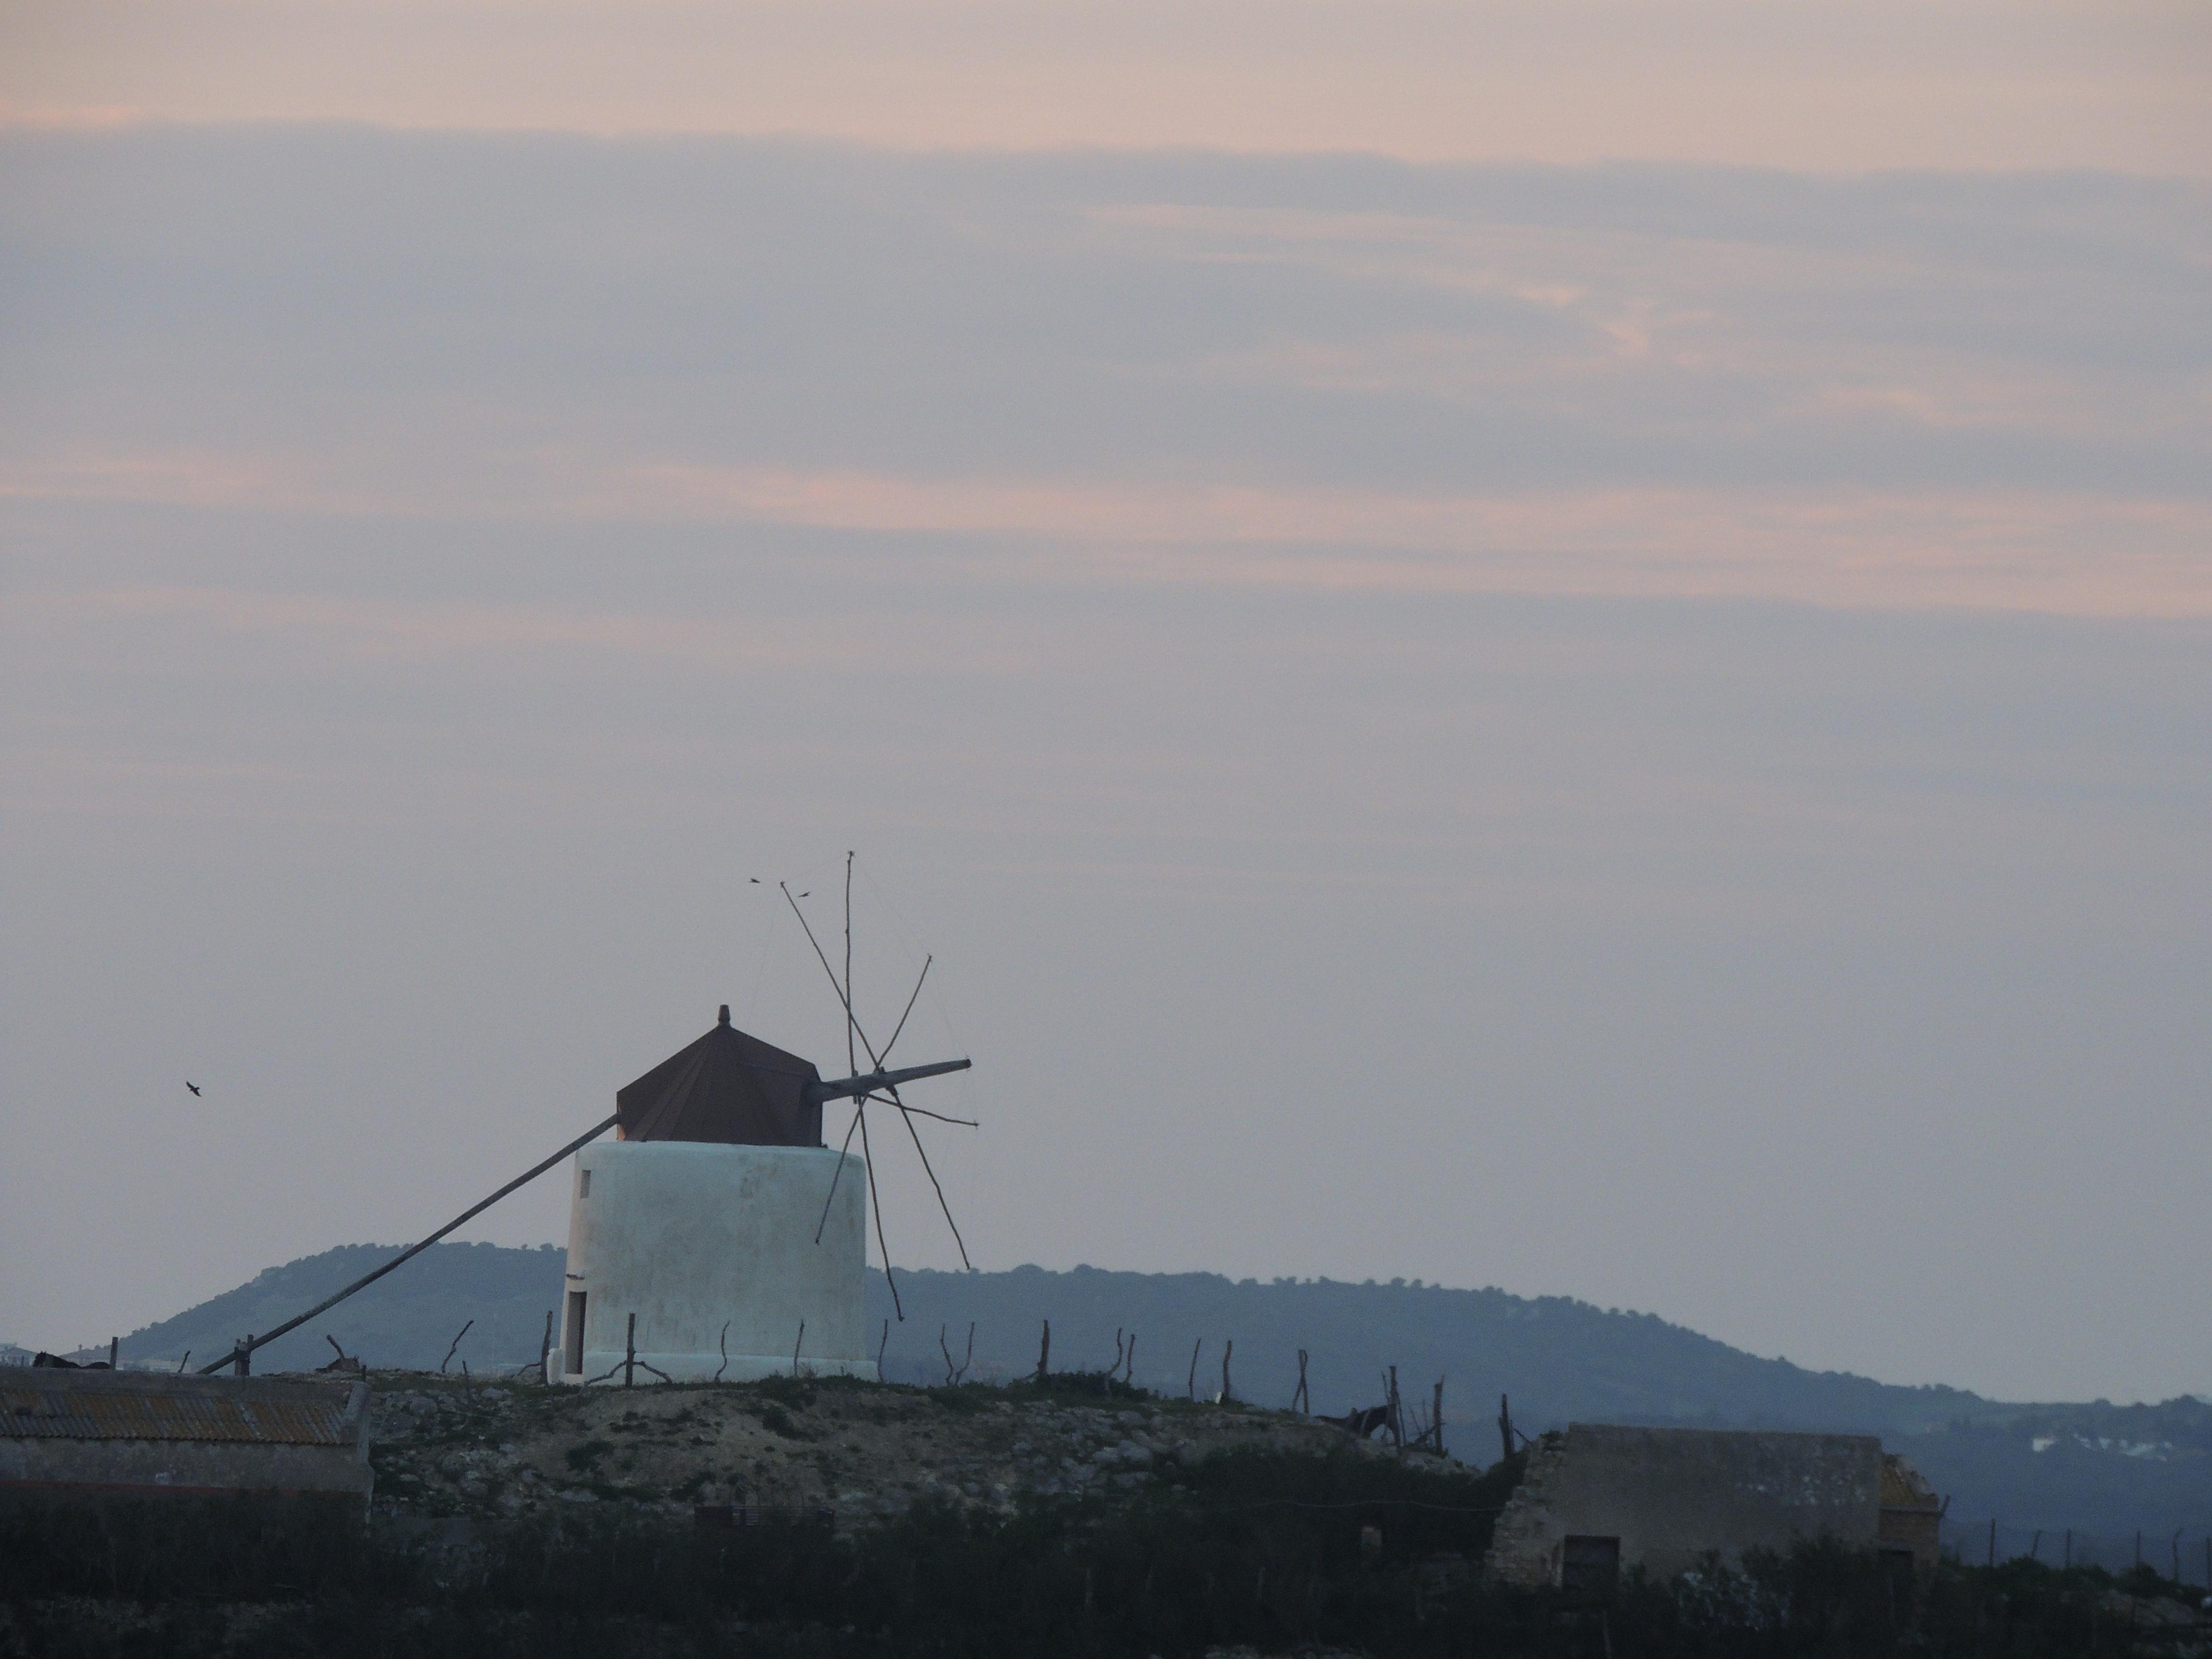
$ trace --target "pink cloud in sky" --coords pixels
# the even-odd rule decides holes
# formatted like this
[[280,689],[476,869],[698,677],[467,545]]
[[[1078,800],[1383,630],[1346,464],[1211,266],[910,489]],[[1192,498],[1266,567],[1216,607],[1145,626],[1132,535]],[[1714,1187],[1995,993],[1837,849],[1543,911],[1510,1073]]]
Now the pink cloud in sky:
[[1014,582],[1387,593],[1704,598],[2174,620],[2212,617],[2212,500],[2203,489],[2204,186],[2166,180],[1913,176],[1842,182],[1721,169],[1425,169],[1326,158],[916,156],[740,139],[667,143],[234,128],[13,137],[22,297],[15,420],[0,422],[0,496],[432,525],[727,527],[752,549],[855,537],[921,538],[928,567]]
[[1343,3],[1340,0],[833,0],[743,3],[385,0],[31,0],[11,9],[0,74],[0,109],[17,122],[68,122],[123,110],[178,120],[361,120],[402,125],[808,135],[908,147],[1209,146],[1243,150],[1357,149],[1420,159],[1690,160],[1811,168],[2094,167],[2203,176],[2212,146],[2212,13],[2185,0],[1815,0],[1790,4],[1723,0],[1665,5],[1620,0]]
[[335,653],[357,663],[386,665],[432,658],[553,652],[643,659],[666,665],[768,672],[935,669],[983,673],[1033,668],[1041,651],[1009,638],[1003,628],[955,620],[918,639],[886,617],[714,616],[702,618],[635,610],[600,610],[543,603],[434,601],[169,584],[28,592],[0,598],[0,611],[9,628],[64,633],[191,624],[210,633],[319,658]]
[[[0,499],[129,502],[207,507],[574,523],[755,525],[974,538],[968,568],[1024,580],[1407,592],[1774,599],[1876,609],[1955,608],[2169,620],[2212,616],[2212,501],[2026,489],[1817,489],[1800,488],[1588,488],[1455,493],[1029,478],[934,478],[861,470],[609,462],[576,455],[550,458],[497,495],[429,484],[388,494],[277,459],[175,453],[0,473]],[[594,622],[571,643],[657,650],[694,648],[658,629],[633,640],[618,625]],[[348,627],[424,645],[426,635],[349,615]],[[471,642],[488,642],[506,625],[477,619],[462,630]],[[569,625],[538,617],[522,629],[533,640]]]

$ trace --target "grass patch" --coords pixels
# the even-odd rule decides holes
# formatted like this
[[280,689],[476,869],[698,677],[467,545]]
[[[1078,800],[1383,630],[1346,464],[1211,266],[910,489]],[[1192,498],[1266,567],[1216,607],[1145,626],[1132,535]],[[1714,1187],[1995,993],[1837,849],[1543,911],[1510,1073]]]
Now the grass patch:
[[763,1427],[777,1436],[797,1442],[811,1441],[813,1437],[804,1431],[782,1407],[774,1402],[763,1402],[754,1407],[754,1413]]
[[1162,1398],[1151,1391],[1105,1371],[1073,1370],[1050,1373],[1041,1382],[1033,1378],[1016,1382],[992,1392],[1005,1399],[1064,1401],[1072,1403],[1122,1402],[1152,1402]]
[[605,1440],[593,1439],[568,1449],[564,1455],[568,1468],[579,1474],[592,1473],[600,1461],[615,1449],[612,1443]]
[[776,1376],[739,1385],[741,1391],[755,1399],[786,1407],[804,1409],[812,1407],[819,1379]]

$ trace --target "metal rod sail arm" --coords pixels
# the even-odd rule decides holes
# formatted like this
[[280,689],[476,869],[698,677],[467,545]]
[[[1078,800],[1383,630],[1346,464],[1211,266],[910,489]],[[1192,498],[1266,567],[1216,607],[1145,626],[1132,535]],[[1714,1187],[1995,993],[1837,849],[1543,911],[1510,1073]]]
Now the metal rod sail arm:
[[972,1062],[969,1058],[904,1068],[882,1069],[842,1079],[822,1081],[808,1085],[805,1092],[810,1102],[818,1103],[841,1099],[859,1097],[915,1079],[935,1076],[970,1068]]

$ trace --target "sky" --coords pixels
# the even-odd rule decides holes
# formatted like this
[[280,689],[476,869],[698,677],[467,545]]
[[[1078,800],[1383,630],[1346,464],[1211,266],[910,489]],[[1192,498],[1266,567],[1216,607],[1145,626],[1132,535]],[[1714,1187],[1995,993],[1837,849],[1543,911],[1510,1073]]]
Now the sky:
[[[2024,1399],[2212,1393],[2201,1269],[2212,1243],[2212,35],[2198,7],[2116,5],[719,4],[185,3],[14,6],[0,34],[0,1338],[52,1347],[105,1339],[332,1243],[416,1238],[608,1114],[612,1091],[708,1028],[715,1011],[825,1066],[843,1059],[841,1011],[775,882],[836,932],[852,848],[857,1006],[879,1042],[933,958],[899,1060],[975,1059],[918,1100],[981,1123],[928,1138],[975,1263],[1422,1279],[1634,1307],[1796,1363]],[[893,1261],[957,1261],[911,1148],[878,1143]],[[549,1178],[462,1235],[532,1244],[562,1236],[566,1188]]]

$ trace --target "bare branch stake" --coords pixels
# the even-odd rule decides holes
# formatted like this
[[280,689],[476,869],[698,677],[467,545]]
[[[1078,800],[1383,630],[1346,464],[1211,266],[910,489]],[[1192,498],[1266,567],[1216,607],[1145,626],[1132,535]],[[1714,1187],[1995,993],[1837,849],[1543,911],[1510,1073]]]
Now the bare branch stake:
[[460,1342],[474,1323],[471,1317],[456,1335],[440,1368],[440,1373],[444,1375]]

